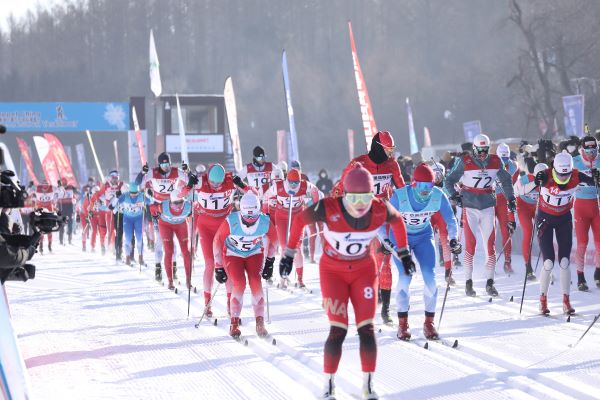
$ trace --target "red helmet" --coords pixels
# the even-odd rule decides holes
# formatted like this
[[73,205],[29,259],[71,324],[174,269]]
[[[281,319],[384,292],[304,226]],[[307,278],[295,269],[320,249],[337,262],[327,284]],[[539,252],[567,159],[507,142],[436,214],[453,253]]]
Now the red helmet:
[[344,191],[348,193],[372,193],[374,184],[373,178],[370,172],[366,169],[358,162],[346,175],[343,182]]
[[422,163],[415,168],[413,175],[413,181],[418,182],[434,182],[435,176],[434,172],[428,164]]
[[299,170],[294,168],[293,168],[288,172],[287,177],[287,181],[290,182],[299,182],[301,179],[301,175]]
[[381,131],[376,134],[379,136],[379,144],[383,146],[384,147],[391,148],[395,147],[394,140],[390,132],[388,131]]

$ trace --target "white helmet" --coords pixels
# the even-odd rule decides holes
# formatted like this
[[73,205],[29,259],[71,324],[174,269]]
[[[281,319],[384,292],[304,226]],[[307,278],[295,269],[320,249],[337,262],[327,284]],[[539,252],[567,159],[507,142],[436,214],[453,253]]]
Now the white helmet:
[[509,158],[510,156],[510,150],[509,146],[505,143],[500,143],[497,147],[496,151],[496,155],[501,158]]
[[547,170],[548,169],[548,165],[544,163],[539,163],[535,165],[533,173],[535,175],[537,175],[538,172]]
[[555,156],[553,163],[553,167],[556,173],[563,175],[564,174],[571,174],[573,167],[573,160],[571,155],[568,152],[564,151]]
[[489,149],[490,144],[490,140],[488,136],[484,134],[477,134],[473,140],[473,146],[476,147],[488,147]]
[[261,208],[260,200],[258,198],[253,192],[246,192],[240,200],[240,214],[242,218],[245,222],[252,223],[256,222],[260,216]]
[[206,172],[206,166],[203,164],[198,164],[197,166],[196,164],[195,170],[198,174]]
[[286,172],[288,171],[288,165],[285,160],[284,162],[283,160],[278,163],[278,167],[281,171]]

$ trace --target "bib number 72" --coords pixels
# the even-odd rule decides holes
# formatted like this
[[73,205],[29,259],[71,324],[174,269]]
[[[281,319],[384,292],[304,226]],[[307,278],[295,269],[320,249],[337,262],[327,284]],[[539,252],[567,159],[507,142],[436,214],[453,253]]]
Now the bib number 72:
[[487,176],[483,177],[473,177],[474,182],[475,180],[474,188],[488,188],[491,186],[492,180],[493,180],[491,176]]

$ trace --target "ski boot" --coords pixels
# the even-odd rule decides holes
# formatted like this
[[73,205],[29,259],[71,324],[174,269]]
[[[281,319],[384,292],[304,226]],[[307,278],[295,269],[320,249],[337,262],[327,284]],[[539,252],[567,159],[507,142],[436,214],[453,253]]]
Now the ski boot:
[[381,289],[378,289],[378,304],[381,304],[382,302],[382,300]]
[[532,266],[530,262],[527,262],[526,265],[526,277],[528,281],[535,281],[536,279]]
[[596,268],[594,273],[594,277],[595,283],[598,288],[600,288],[600,268]]
[[48,243],[48,252],[51,253],[52,253],[52,243],[50,243],[52,242]]
[[129,266],[131,266],[131,258],[128,254],[126,257],[125,264]]
[[513,268],[512,270],[511,260],[507,259],[506,261],[505,259],[504,268],[503,266],[504,272],[508,275],[512,275],[514,272]]
[[139,265],[144,265],[144,261],[143,256],[144,255],[140,254],[139,253],[138,260]]
[[186,279],[186,288],[189,290],[193,288],[192,283],[191,285],[191,281]]
[[425,312],[426,315],[423,327],[423,335],[429,340],[438,340],[439,336],[437,331],[434,325],[434,319],[435,313],[429,313]]
[[459,258],[458,254],[454,254],[453,257],[453,265],[456,267],[462,267],[462,264]]
[[231,320],[229,332],[229,335],[235,339],[239,338],[241,336],[241,332],[239,328],[240,322],[240,318],[238,317],[232,317]]
[[84,242],[82,246],[82,251],[85,252],[86,252],[86,245]]
[[336,399],[335,394],[335,384],[334,379],[335,375],[333,374],[327,374],[326,373],[327,377],[325,385],[324,392],[322,399],[325,400],[334,400]]
[[205,314],[208,319],[212,318],[213,314],[210,303],[211,296],[210,292],[204,292],[205,308]]
[[43,246],[41,243],[39,246],[39,251],[40,255],[43,255],[44,251]]
[[471,297],[475,297],[476,296],[476,292],[473,288],[473,283],[472,279],[468,279],[466,282],[465,289],[466,295]]
[[155,280],[158,282],[162,282],[162,267],[160,263],[156,263],[155,268]]
[[381,297],[382,301],[381,310],[381,314],[382,320],[384,324],[389,324],[393,323],[393,322],[389,315],[389,309],[391,294],[391,290],[385,289],[381,289]]
[[455,285],[456,282],[452,276],[452,271],[450,268],[445,270],[445,281],[450,285]]
[[579,272],[578,270],[577,275],[578,281],[577,286],[579,291],[581,291],[585,292],[589,291],[589,287],[588,286],[583,272]]
[[364,372],[363,375],[363,399],[368,400],[375,400],[379,399],[379,397],[373,388],[373,373],[371,372]]
[[72,245],[72,237],[73,236],[69,235],[68,240],[68,244],[71,245]]
[[105,255],[106,254],[106,250],[105,246],[101,246],[101,255]]
[[168,288],[170,290],[174,290],[175,288],[174,283],[173,285],[173,280],[169,280],[168,283],[167,289]]
[[407,312],[405,313],[398,312],[399,323],[397,335],[397,338],[404,341],[409,341],[411,337],[411,333],[409,328]]
[[540,297],[540,310],[541,314],[546,315],[550,314],[550,310],[548,309],[547,302],[547,296],[543,294]]
[[570,296],[566,294],[563,294],[563,312],[566,314],[571,315],[575,314],[575,309],[571,306],[570,301]]
[[267,337],[269,334],[265,327],[264,322],[264,318],[261,316],[257,316],[256,319],[256,332],[258,337],[263,338]]
[[488,279],[486,283],[486,291],[489,296],[496,297],[498,296],[498,292],[494,286],[494,280],[492,279]]
[[177,263],[173,262],[173,266],[172,268],[173,274],[173,278],[174,280],[178,280],[177,273],[177,269],[176,264]]

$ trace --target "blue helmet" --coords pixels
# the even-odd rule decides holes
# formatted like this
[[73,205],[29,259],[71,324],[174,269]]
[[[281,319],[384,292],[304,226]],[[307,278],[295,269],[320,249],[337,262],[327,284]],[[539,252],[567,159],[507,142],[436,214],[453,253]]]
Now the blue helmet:
[[129,192],[131,193],[135,193],[139,192],[139,186],[138,184],[134,182],[130,182],[128,186],[129,186]]
[[210,185],[214,187],[219,187],[223,182],[225,178],[225,169],[221,164],[217,163],[210,166],[208,172],[208,180]]

